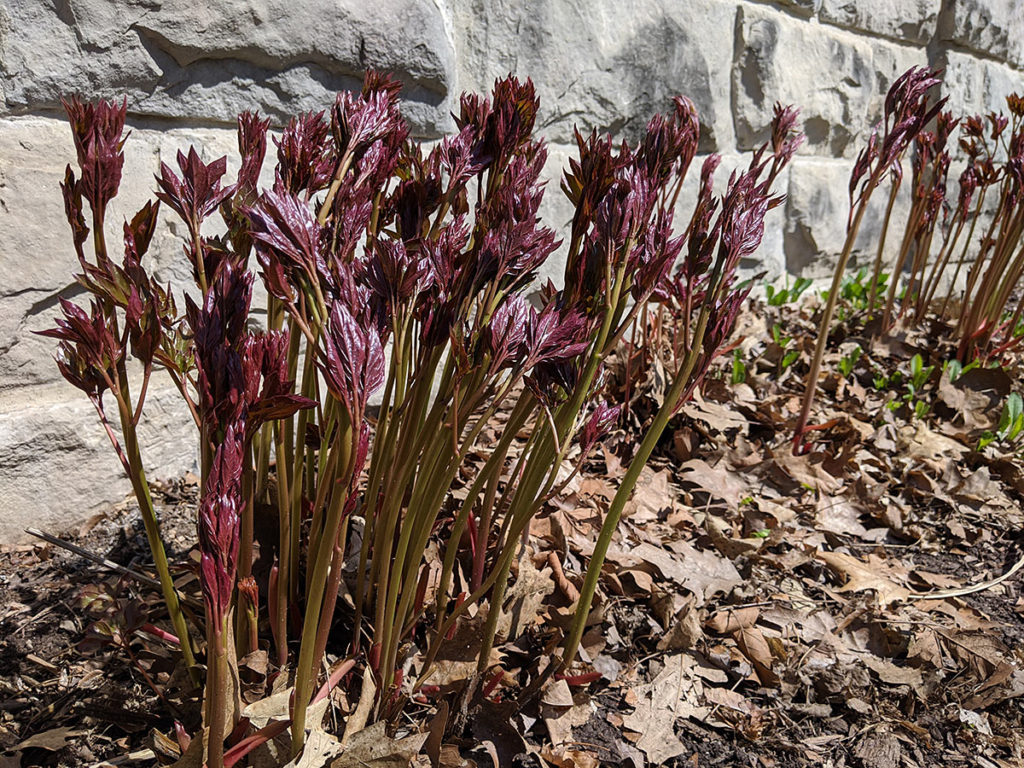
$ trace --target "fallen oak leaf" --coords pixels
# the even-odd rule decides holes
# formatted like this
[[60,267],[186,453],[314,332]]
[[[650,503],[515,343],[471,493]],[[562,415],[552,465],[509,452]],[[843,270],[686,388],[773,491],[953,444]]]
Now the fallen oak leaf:
[[623,727],[640,735],[635,744],[653,765],[662,765],[672,758],[683,754],[685,748],[675,734],[674,725],[677,718],[694,717],[701,719],[707,714],[707,709],[698,703],[703,691],[703,684],[690,672],[695,663],[686,653],[666,657],[664,667],[652,682],[635,688],[636,708],[634,712],[623,717]]
[[857,592],[871,590],[875,592],[876,598],[880,604],[885,605],[895,602],[909,599],[912,595],[911,591],[889,579],[879,567],[866,564],[851,555],[835,552],[819,551],[814,556],[838,574],[846,577],[846,583],[835,591],[842,592]]
[[430,734],[425,733],[415,734],[398,739],[388,736],[385,723],[378,722],[354,734],[341,754],[330,764],[330,768],[408,768],[419,753]]
[[729,608],[718,611],[707,619],[705,623],[706,628],[719,634],[729,634],[743,628],[752,626],[756,621],[761,611],[755,605],[736,609]]
[[578,750],[564,749],[556,750],[546,744],[540,751],[540,756],[546,761],[560,768],[597,768],[601,765],[599,759],[590,753]]
[[48,751],[58,751],[67,746],[67,741],[75,736],[82,735],[85,731],[77,731],[67,727],[60,727],[41,732],[29,737],[15,746],[12,751],[20,751],[31,748],[42,749]]
[[763,686],[776,686],[779,681],[778,677],[772,670],[773,657],[770,646],[761,631],[756,626],[751,625],[741,627],[733,634],[742,653],[751,661],[758,679]]

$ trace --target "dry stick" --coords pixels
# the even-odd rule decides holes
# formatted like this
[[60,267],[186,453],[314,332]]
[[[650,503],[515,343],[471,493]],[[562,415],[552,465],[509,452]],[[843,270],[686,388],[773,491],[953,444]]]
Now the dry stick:
[[[162,586],[159,580],[95,554],[77,545],[35,528],[25,528],[26,533],[74,553],[108,569],[112,570],[134,579],[139,582],[158,589]],[[193,608],[202,609],[202,605],[193,599],[183,596],[181,601]]]
[[962,596],[987,590],[1004,582],[1014,575],[1024,567],[1024,557],[1021,557],[1010,569],[1000,576],[985,582],[965,587],[920,593],[912,592],[911,597],[918,599],[943,599]]

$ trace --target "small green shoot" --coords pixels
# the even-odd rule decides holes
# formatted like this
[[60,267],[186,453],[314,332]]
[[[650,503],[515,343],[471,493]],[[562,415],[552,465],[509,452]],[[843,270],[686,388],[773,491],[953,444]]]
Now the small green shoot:
[[747,374],[746,366],[742,359],[742,352],[738,347],[733,353],[731,380],[732,385],[745,383]]
[[849,378],[861,356],[863,351],[860,346],[856,346],[848,355],[843,356],[839,363],[839,371],[844,378]]
[[978,449],[979,451],[988,445],[998,440],[1009,444],[1015,443],[1024,430],[1024,400],[1019,393],[1013,392],[1008,397],[1003,406],[996,432],[986,431],[979,440]]
[[776,288],[770,284],[766,284],[765,290],[766,294],[766,301],[769,306],[783,306],[783,305],[796,302],[812,283],[810,279],[802,277],[798,277],[791,287]]

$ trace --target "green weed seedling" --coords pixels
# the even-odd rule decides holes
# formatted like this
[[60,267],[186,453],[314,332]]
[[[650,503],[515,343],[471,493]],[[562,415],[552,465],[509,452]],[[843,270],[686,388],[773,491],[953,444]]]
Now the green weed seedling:
[[[861,268],[856,274],[843,279],[839,291],[839,298],[857,312],[868,308],[871,292],[871,281],[868,275],[867,268]],[[888,287],[889,275],[884,273],[879,275],[875,293],[876,297],[883,296]],[[821,293],[822,298],[827,301],[829,294],[827,290]],[[876,298],[876,306],[881,302]]]
[[844,378],[849,378],[853,371],[863,352],[861,346],[856,346],[849,354],[844,356],[839,362],[839,371]]
[[1024,400],[1019,393],[1013,392],[1008,397],[1003,407],[996,432],[986,431],[979,440],[978,447],[979,451],[988,445],[998,440],[1008,444],[1016,443],[1024,428]]
[[981,364],[979,360],[975,359],[965,366],[958,360],[954,358],[944,363],[943,372],[948,374],[949,380],[952,383],[957,381],[960,377],[974,369],[979,368]]
[[[875,369],[873,376],[873,386],[878,391],[887,391],[898,392],[902,387],[904,391],[888,402],[885,406],[894,412],[906,404],[917,418],[924,418],[930,410],[928,403],[920,397],[922,390],[927,384],[935,370],[935,366],[925,366],[921,354],[915,354],[910,361],[909,375],[905,375],[900,371],[895,371],[891,374],[886,374],[883,370]],[[949,363],[944,367],[949,371]]]
[[778,289],[767,283],[765,288],[767,305],[777,307],[796,302],[812,283],[810,279],[798,276],[792,286],[786,286]]
[[796,348],[790,349],[788,348],[793,339],[789,336],[783,334],[781,326],[777,323],[772,326],[772,335],[774,343],[783,351],[783,355],[779,362],[779,372],[781,373],[785,371],[795,363],[800,354],[800,350]]
[[908,394],[912,397],[917,396],[922,388],[926,385],[934,371],[934,366],[924,366],[922,356],[918,353],[911,358],[910,365],[910,379],[907,384]]
[[742,359],[742,351],[738,348],[733,351],[732,370],[730,380],[732,384],[740,384],[746,382],[747,373],[746,366]]
[[925,366],[921,354],[915,354],[910,360],[910,376],[906,383],[906,392],[902,397],[918,419],[925,418],[931,407],[923,400],[919,398],[921,391],[930,379],[934,370],[935,366]]

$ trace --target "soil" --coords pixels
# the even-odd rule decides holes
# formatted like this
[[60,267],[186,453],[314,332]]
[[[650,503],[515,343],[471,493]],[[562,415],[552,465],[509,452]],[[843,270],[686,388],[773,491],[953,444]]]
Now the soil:
[[[911,335],[902,340],[901,358],[876,350],[863,356],[851,376],[827,381],[815,414],[820,423],[834,419],[809,456],[791,458],[788,442],[804,370],[801,362],[781,371],[759,307],[746,318],[745,377],[725,363],[673,426],[635,494],[606,567],[599,625],[585,637],[583,672],[600,671],[600,679],[573,688],[572,709],[533,704],[511,719],[513,734],[485,721],[504,705],[482,704],[461,733],[448,734],[468,764],[491,764],[483,733],[517,766],[694,766],[920,768],[928,766],[1024,766],[1024,604],[1021,573],[988,588],[955,597],[921,595],[995,579],[1024,555],[1021,481],[1009,446],[976,451],[977,433],[963,427],[965,414],[945,405],[957,395],[936,373],[923,397],[936,406],[923,418],[889,405],[903,393],[871,389],[872,372],[905,365],[905,349],[928,349]],[[52,544],[40,542],[0,551],[0,766],[154,765],[168,762],[160,740],[180,728],[194,734],[199,708],[171,648],[144,633],[113,637],[95,632],[96,600],[115,607],[124,627],[167,626],[157,589]],[[631,444],[628,431],[605,442],[604,450],[531,529],[534,565],[543,570],[548,552],[556,551],[578,585],[585,552]],[[126,501],[73,530],[50,532],[129,569],[151,573],[146,536],[136,507]],[[155,487],[166,545],[181,591],[198,597],[194,549],[194,477]],[[541,616],[506,646],[505,702],[525,685],[570,602],[556,588],[541,606]],[[785,311],[786,332],[800,349],[810,345],[810,311]],[[662,681],[674,665],[684,671],[667,695]],[[430,720],[429,706],[402,726],[413,730]],[[642,425],[647,408],[640,392],[631,419]],[[1011,387],[1021,382],[1019,370],[1007,365]],[[572,733],[570,742],[550,743],[555,732]],[[967,413],[976,424],[999,416]],[[942,352],[932,350],[924,363],[940,363]],[[645,739],[646,731],[664,733],[657,744]],[[572,730],[558,731],[563,717],[572,717]]]

